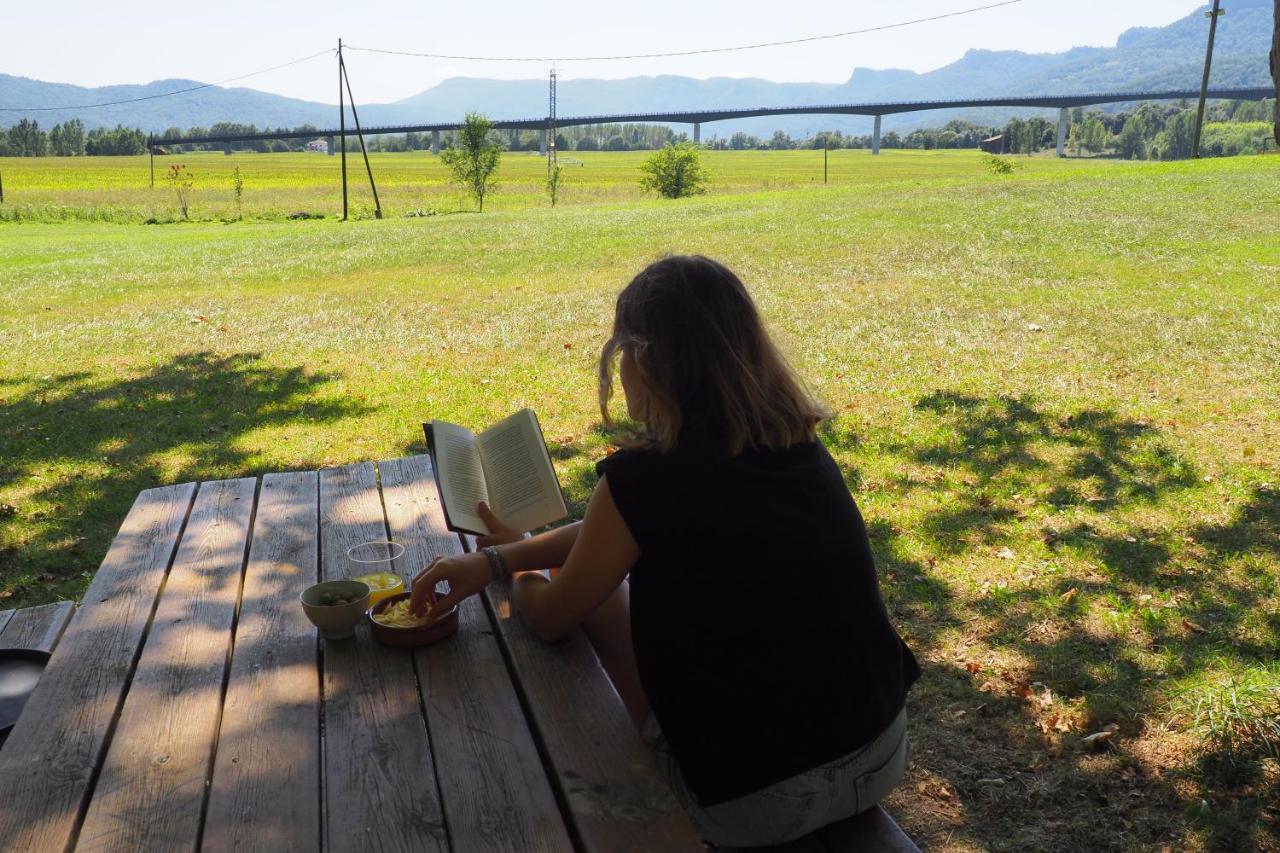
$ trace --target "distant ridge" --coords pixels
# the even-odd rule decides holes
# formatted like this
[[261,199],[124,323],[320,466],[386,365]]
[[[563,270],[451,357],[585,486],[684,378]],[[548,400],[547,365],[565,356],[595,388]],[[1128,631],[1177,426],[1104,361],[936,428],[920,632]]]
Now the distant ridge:
[[[922,74],[904,70],[855,68],[845,84],[781,83],[755,78],[693,78],[669,75],[612,80],[582,79],[559,84],[558,111],[566,115],[679,110],[752,105],[780,106],[818,103],[934,99],[1024,94],[1163,90],[1199,87],[1206,31],[1202,8],[1166,26],[1133,28],[1120,35],[1114,47],[1078,47],[1058,54],[1030,54],[1018,51],[970,50],[957,62]],[[337,107],[243,88],[210,87],[197,92],[114,107],[29,113],[0,112],[0,125],[10,125],[27,116],[45,127],[76,116],[90,127],[124,124],[159,133],[170,127],[191,128],[228,120],[267,128],[333,124]],[[546,81],[455,77],[411,97],[393,103],[361,105],[361,119],[369,124],[453,121],[469,110],[479,110],[494,118],[525,118],[545,112]],[[1232,0],[1229,14],[1218,25],[1212,83],[1222,87],[1266,86],[1270,81],[1266,60],[1272,33],[1273,0]],[[195,80],[163,80],[145,84],[89,88],[0,74],[0,107],[70,105],[142,97],[197,85]],[[868,120],[854,117],[800,116],[730,120],[703,127],[704,139],[714,134],[723,137],[739,130],[766,135],[777,128],[796,135],[820,129],[866,132]],[[1027,110],[988,109],[908,115],[886,119],[886,130],[936,125],[958,116],[995,124]]]

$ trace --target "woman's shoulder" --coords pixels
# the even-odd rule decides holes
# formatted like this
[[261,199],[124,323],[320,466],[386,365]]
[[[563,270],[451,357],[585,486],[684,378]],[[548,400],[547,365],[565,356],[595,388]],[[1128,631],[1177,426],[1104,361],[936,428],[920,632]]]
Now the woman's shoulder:
[[596,471],[599,476],[605,476],[614,473],[627,476],[660,469],[668,465],[671,457],[651,450],[637,448],[635,449],[617,449],[597,462]]

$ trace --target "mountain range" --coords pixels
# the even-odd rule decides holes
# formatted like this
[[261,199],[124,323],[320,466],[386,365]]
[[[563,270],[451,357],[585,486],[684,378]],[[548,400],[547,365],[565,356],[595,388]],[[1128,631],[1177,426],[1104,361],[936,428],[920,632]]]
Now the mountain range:
[[[907,70],[855,68],[845,84],[777,82],[762,79],[720,77],[701,79],[670,75],[562,81],[558,87],[558,112],[561,116],[623,112],[1043,94],[1199,88],[1207,29],[1203,7],[1166,26],[1128,29],[1109,47],[1077,47],[1062,53],[1034,54],[1017,51],[970,50],[958,61],[922,74]],[[323,127],[336,125],[336,107],[242,88],[209,87],[196,92],[109,107],[75,109],[79,105],[146,97],[199,85],[196,81],[171,79],[142,84],[89,88],[0,74],[0,107],[68,107],[52,111],[0,113],[0,124],[12,124],[26,116],[45,126],[78,117],[89,127],[127,125],[154,132],[231,121],[266,127],[291,127],[307,123]],[[360,104],[361,120],[366,125],[455,121],[473,109],[494,118],[528,118],[545,114],[547,85],[544,79],[512,80],[454,77],[411,97],[385,104]],[[1268,86],[1271,82],[1266,60],[1273,32],[1273,0],[1231,0],[1228,13],[1218,23],[1211,83],[1216,86]],[[838,116],[776,116],[718,122],[703,127],[703,139],[742,131],[765,136],[778,129],[797,135],[828,128],[865,134],[870,119]],[[993,109],[950,110],[885,117],[885,129],[906,130],[959,118],[994,124],[1035,110]]]

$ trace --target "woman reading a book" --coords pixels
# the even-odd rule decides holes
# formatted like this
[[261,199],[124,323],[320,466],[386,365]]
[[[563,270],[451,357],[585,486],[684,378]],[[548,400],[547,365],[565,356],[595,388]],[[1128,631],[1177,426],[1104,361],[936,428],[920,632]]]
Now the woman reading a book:
[[[668,257],[644,269],[618,296],[612,334],[602,351],[598,394],[606,423],[616,360],[629,414],[639,426],[619,450],[597,464],[599,479],[582,520],[524,540],[483,505],[478,509],[489,530],[476,553],[439,559],[415,579],[414,612],[427,611],[429,590],[445,579],[452,591],[435,606],[447,607],[498,579],[513,575],[513,604],[533,633],[550,640],[582,627],[685,809],[707,841],[724,847],[782,843],[876,805],[903,777],[907,754],[905,696],[920,670],[891,625],[880,595],[867,532],[839,469],[815,433],[826,410],[808,394],[775,348],[743,284],[729,269],[705,257]],[[531,570],[561,566],[552,579]]]

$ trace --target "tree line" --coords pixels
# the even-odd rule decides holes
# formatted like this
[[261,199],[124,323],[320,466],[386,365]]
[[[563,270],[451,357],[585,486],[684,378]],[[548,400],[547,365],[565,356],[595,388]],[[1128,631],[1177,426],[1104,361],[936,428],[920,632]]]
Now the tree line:
[[119,125],[115,129],[95,128],[86,132],[83,122],[78,119],[72,119],[55,125],[47,132],[41,129],[36,121],[24,119],[8,129],[0,128],[0,156],[72,156],[95,155],[134,155],[146,152],[146,135],[140,130]]
[[[1143,103],[1134,110],[1109,113],[1098,110],[1086,112],[1081,108],[1072,109],[1066,148],[1077,156],[1108,154],[1125,159],[1147,159],[1168,160],[1189,158],[1192,152],[1196,107],[1186,101],[1170,105]],[[1257,101],[1221,101],[1207,106],[1200,152],[1202,156],[1230,156],[1259,153],[1275,149],[1270,123],[1275,113],[1274,99]],[[1057,123],[1037,117],[1029,119],[1012,119],[1002,130],[1009,153],[1031,153],[1056,146]]]

